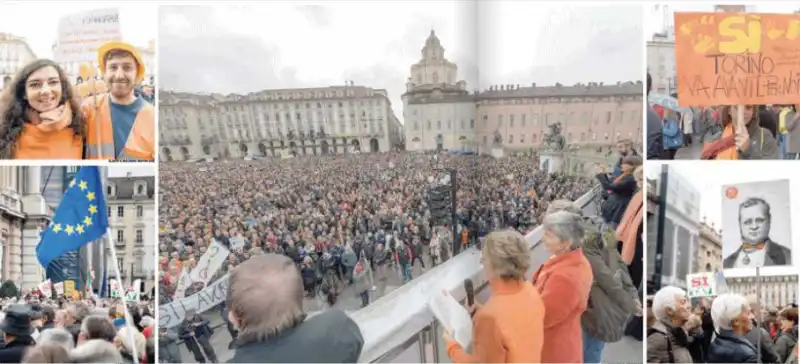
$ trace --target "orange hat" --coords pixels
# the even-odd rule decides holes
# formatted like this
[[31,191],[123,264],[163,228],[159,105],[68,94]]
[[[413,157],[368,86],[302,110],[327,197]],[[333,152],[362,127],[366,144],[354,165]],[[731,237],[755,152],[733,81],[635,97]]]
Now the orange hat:
[[131,53],[138,65],[137,73],[135,83],[137,84],[141,83],[145,75],[145,67],[140,54],[136,48],[129,44],[121,42],[107,42],[98,49],[98,63],[102,72],[105,72],[105,57],[107,53],[113,50],[122,50]]

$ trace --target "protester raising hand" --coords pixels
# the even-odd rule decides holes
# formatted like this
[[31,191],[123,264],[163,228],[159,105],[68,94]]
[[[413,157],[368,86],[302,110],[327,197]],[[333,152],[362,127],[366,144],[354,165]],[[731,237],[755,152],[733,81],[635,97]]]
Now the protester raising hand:
[[749,149],[750,139],[749,133],[745,124],[743,117],[741,117],[735,109],[731,109],[737,113],[733,116],[734,120],[734,129],[735,137],[734,135],[735,144],[737,148],[740,152],[745,152]]

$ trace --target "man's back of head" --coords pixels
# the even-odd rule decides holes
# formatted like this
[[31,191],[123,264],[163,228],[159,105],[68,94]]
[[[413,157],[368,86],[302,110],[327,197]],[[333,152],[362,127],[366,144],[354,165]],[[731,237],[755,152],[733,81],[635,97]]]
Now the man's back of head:
[[284,255],[270,254],[265,254],[253,257],[239,265],[230,275],[227,303],[232,322],[240,329],[240,337],[247,340],[259,341],[279,334],[283,331],[296,326],[306,318],[303,309],[303,288],[302,279],[292,260]]

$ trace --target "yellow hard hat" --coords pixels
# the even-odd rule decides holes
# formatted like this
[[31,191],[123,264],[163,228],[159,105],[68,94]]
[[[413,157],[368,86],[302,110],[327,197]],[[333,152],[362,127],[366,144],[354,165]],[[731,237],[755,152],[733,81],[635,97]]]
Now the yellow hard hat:
[[135,83],[138,84],[144,79],[145,73],[145,66],[140,54],[136,48],[129,44],[121,42],[109,42],[102,45],[98,50],[98,63],[102,72],[105,72],[105,58],[107,53],[113,50],[122,50],[131,53],[138,65],[137,73]]

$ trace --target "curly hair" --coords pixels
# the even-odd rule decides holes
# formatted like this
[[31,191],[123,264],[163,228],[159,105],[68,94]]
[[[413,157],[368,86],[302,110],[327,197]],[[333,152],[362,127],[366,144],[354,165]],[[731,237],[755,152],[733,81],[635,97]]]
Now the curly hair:
[[[725,127],[733,122],[733,118],[731,113],[736,110],[731,106],[723,106],[721,111],[720,111],[722,123],[722,127]],[[750,105],[753,109],[753,115],[750,122],[754,122],[758,125],[760,125],[759,109],[758,105]],[[752,125],[751,123],[745,122],[746,125]]]
[[25,83],[32,73],[45,67],[53,67],[57,72],[62,85],[62,98],[58,104],[69,102],[73,114],[71,127],[76,137],[82,139],[85,135],[85,121],[80,109],[81,101],[68,79],[66,74],[58,64],[48,59],[38,59],[28,64],[16,74],[9,86],[5,88],[0,96],[0,159],[11,159],[15,148],[27,119],[27,111],[30,106],[25,97]]

